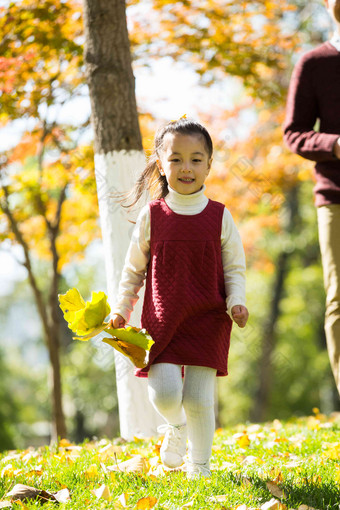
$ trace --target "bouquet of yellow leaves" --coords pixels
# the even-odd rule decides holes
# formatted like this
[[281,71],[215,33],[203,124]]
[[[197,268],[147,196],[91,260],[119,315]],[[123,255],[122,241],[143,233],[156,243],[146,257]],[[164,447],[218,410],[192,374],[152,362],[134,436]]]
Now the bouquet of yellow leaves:
[[77,288],[69,289],[66,294],[58,296],[60,305],[69,328],[77,335],[72,339],[87,341],[100,333],[105,332],[111,336],[105,337],[101,341],[111,346],[129,358],[137,368],[143,368],[148,364],[149,352],[154,342],[145,329],[141,329],[130,326],[123,328],[113,329],[105,319],[110,312],[110,307],[107,301],[107,297],[105,293],[101,291],[97,292],[92,292],[91,301],[85,302]]

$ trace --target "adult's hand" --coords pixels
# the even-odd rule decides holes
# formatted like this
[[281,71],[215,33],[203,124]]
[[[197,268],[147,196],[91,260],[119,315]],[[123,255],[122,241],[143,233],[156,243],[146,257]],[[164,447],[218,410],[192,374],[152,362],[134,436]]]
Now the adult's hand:
[[336,142],[334,146],[334,154],[336,157],[336,158],[340,159],[340,137],[339,137]]

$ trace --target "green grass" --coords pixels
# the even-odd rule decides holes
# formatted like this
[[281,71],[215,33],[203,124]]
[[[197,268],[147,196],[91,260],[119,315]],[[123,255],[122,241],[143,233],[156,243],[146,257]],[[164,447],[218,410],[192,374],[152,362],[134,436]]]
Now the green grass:
[[[340,510],[340,421],[319,415],[313,417],[297,419],[282,423],[277,421],[261,425],[245,425],[216,431],[212,459],[212,475],[211,479],[187,480],[184,472],[164,472],[157,462],[155,445],[157,440],[129,442],[122,445],[122,450],[106,458],[100,452],[106,444],[115,444],[119,441],[86,442],[78,451],[70,450],[63,444],[24,451],[6,452],[0,456],[0,503],[9,499],[5,496],[18,482],[54,493],[64,488],[69,490],[71,499],[58,507],[72,510],[89,509],[124,508],[118,498],[123,494],[129,494],[126,508],[137,508],[137,502],[143,498],[152,496],[157,499],[154,509],[234,509],[243,504],[250,508],[258,509],[275,496],[268,489],[267,482],[274,482],[276,488],[284,492],[276,495],[277,501],[285,504],[287,509],[298,509],[301,504],[320,510]],[[111,472],[108,468],[137,454],[147,458],[145,471],[138,473]],[[111,500],[99,499],[91,492],[105,484],[110,492]],[[43,505],[37,501],[25,501],[26,508],[56,508],[56,503],[48,502]],[[13,502],[13,509],[23,509],[22,505]]]

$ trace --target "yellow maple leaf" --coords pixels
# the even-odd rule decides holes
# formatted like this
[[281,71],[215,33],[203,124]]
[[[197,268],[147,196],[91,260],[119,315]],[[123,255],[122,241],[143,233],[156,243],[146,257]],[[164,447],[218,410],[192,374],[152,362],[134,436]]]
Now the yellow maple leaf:
[[249,437],[247,433],[243,433],[241,436],[236,439],[237,444],[242,448],[245,448],[249,446],[250,442],[250,441]]
[[156,504],[158,500],[154,497],[150,496],[149,497],[145,497],[138,500],[136,507],[139,510],[148,510],[154,507]]

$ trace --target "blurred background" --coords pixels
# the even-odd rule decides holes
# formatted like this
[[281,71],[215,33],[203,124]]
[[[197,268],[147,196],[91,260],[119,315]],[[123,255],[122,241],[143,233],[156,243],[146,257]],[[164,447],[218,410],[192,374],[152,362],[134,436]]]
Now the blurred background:
[[[126,7],[140,123],[146,154],[151,149],[154,130],[163,122],[185,115],[201,120],[212,135],[215,147],[213,168],[207,184],[207,196],[222,201],[231,212],[242,235],[247,257],[247,303],[251,315],[247,329],[233,331],[230,358],[230,376],[218,380],[218,425],[223,426],[249,421],[262,421],[310,414],[315,406],[326,414],[339,409],[339,402],[328,359],[323,328],[324,295],[313,194],[312,163],[292,154],[283,146],[282,133],[286,95],[292,68],[302,53],[332,36],[332,24],[321,0],[257,0],[249,2],[129,0]],[[1,172],[0,247],[0,450],[48,443],[51,426],[51,368],[44,332],[50,313],[59,326],[62,389],[68,437],[77,443],[88,437],[118,436],[119,426],[113,352],[96,341],[85,343],[75,341],[50,297],[56,271],[60,275],[59,294],[74,286],[88,299],[92,290],[106,290],[106,285],[93,162],[93,133],[90,122],[90,105],[83,58],[84,39],[81,3],[75,0],[22,0],[0,3],[0,104],[0,168]],[[19,244],[16,229],[19,225],[23,242]]]

